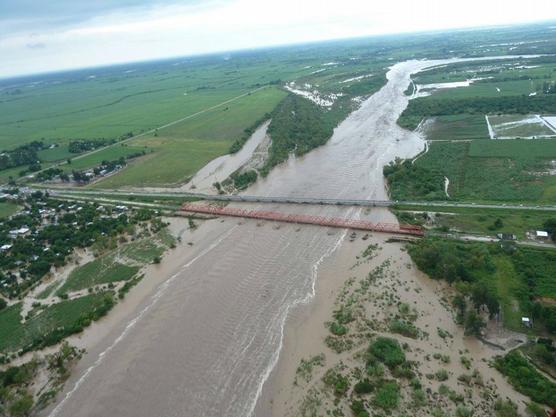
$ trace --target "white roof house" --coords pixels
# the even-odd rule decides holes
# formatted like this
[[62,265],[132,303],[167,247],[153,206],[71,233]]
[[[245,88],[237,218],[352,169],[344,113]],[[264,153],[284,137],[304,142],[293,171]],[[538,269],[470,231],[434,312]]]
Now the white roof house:
[[13,245],[9,244],[5,244],[0,247],[1,252],[2,251],[5,251],[10,249]]
[[548,232],[544,231],[537,230],[536,233],[536,237],[541,238],[547,238],[548,236]]
[[22,228],[12,230],[10,231],[9,232],[10,235],[24,235],[26,234],[31,230],[27,227],[20,227]]

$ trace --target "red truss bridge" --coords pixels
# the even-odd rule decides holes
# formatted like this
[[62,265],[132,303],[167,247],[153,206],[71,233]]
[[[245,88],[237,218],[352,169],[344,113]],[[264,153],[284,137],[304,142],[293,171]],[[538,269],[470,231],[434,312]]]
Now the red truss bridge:
[[418,236],[424,236],[424,230],[418,226],[404,224],[384,223],[375,223],[363,220],[353,220],[338,218],[297,214],[286,214],[272,211],[254,210],[248,210],[236,208],[201,205],[187,203],[182,205],[181,211],[220,216],[226,216],[246,218],[293,223],[317,225],[329,227],[345,228],[385,233],[411,235]]

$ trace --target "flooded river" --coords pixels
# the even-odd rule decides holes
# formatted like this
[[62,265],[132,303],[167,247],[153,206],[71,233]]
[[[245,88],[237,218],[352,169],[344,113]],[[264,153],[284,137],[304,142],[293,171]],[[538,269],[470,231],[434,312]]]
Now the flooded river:
[[[84,416],[153,417],[247,416],[252,414],[263,385],[278,357],[282,339],[283,327],[290,307],[311,300],[319,263],[342,243],[346,231],[309,226],[283,225],[226,219],[205,222],[193,235],[205,236],[191,248],[180,246],[180,263],[173,269],[163,264],[159,273],[168,275],[168,279],[118,326],[92,348],[68,383],[62,399],[54,410],[49,410],[51,416],[77,417]],[[441,61],[411,61],[394,65],[388,73],[388,83],[339,126],[327,144],[299,159],[293,159],[273,170],[269,176],[249,189],[247,194],[286,196],[339,198],[386,198],[381,166],[397,157],[411,157],[425,146],[417,135],[399,128],[395,122],[409,99],[402,93],[408,86],[410,74]],[[288,206],[279,209],[313,214],[356,217],[360,216],[383,221],[396,221],[386,209],[367,212],[352,208]]]

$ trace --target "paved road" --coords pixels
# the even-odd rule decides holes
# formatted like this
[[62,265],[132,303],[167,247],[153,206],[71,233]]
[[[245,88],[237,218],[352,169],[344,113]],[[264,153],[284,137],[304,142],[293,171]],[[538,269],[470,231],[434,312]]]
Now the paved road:
[[198,198],[202,200],[219,201],[267,203],[302,204],[325,205],[335,205],[358,206],[376,207],[405,206],[417,206],[447,208],[473,208],[496,209],[529,210],[556,211],[556,206],[543,205],[505,204],[489,204],[463,203],[444,201],[439,202],[419,201],[404,201],[353,199],[307,198],[292,197],[270,196],[228,195],[212,195],[197,193],[173,192],[141,192],[109,190],[96,190],[66,189],[48,188],[47,191],[53,195],[92,195],[99,196],[104,195],[126,197],[151,197],[172,198],[189,197]]

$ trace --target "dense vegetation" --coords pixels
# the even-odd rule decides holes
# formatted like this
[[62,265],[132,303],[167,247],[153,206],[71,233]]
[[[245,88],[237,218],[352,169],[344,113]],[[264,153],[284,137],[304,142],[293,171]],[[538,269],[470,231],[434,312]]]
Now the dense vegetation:
[[0,153],[0,171],[25,165],[35,165],[39,162],[39,158],[37,152],[45,148],[44,142],[40,141],[33,141],[33,142],[20,146],[12,150]]
[[431,168],[423,166],[420,164],[414,164],[409,160],[404,161],[398,159],[383,167],[383,173],[388,183],[391,197],[396,200],[407,199],[443,200],[447,198],[444,189],[444,174],[441,169],[435,167]]
[[498,357],[495,362],[495,365],[498,370],[507,376],[511,384],[520,392],[528,396],[536,402],[552,407],[556,406],[556,384],[552,382],[536,370],[523,355],[517,351],[513,351],[502,357]]
[[272,116],[272,121],[268,130],[272,140],[265,172],[269,171],[272,167],[287,159],[291,151],[300,156],[314,148],[324,144],[330,138],[338,120],[329,116],[327,110],[298,95],[291,94],[282,101]]
[[[77,154],[96,149],[100,147],[109,145],[114,143],[117,141],[114,139],[109,140],[105,139],[97,139],[91,140],[81,139],[79,140],[73,140],[69,142],[68,147],[68,151],[71,153]],[[130,135],[127,135],[122,138],[130,137]]]
[[434,142],[430,144],[428,152],[416,159],[414,163],[410,161],[395,161],[384,168],[384,174],[387,178],[391,197],[397,200],[443,200],[448,198],[444,192],[445,176],[449,179],[449,198],[455,200],[479,201],[556,202],[556,182],[553,176],[545,174],[550,170],[551,161],[556,155],[556,142],[550,139],[542,140],[533,141],[519,140],[478,140],[470,142]]
[[[556,307],[542,301],[543,297],[550,299],[556,299],[556,256],[550,250],[516,246],[481,243],[465,243],[445,239],[427,238],[415,243],[409,247],[409,253],[419,269],[435,279],[442,279],[455,284],[460,294],[454,299],[459,321],[472,333],[479,333],[482,326],[476,314],[486,309],[492,317],[502,311],[505,324],[511,328],[524,330],[520,321],[522,316],[532,317],[537,331],[546,331],[556,335]],[[515,311],[515,303],[519,304],[519,311]]]

